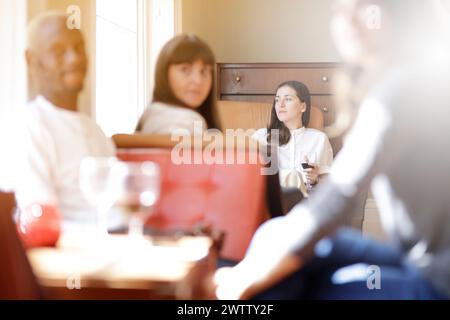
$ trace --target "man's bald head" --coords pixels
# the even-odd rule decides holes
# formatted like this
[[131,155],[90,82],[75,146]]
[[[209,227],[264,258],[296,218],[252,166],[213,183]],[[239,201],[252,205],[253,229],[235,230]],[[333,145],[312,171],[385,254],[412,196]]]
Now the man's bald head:
[[45,40],[45,34],[42,32],[49,29],[49,24],[53,28],[57,26],[60,28],[66,27],[66,22],[68,18],[68,15],[62,12],[58,11],[50,11],[39,15],[34,18],[29,22],[28,27],[27,48],[33,50],[39,47],[40,43]]
[[68,15],[61,12],[48,12],[38,16],[31,21],[28,28],[28,46],[26,54],[28,65],[33,82],[36,87],[37,94],[44,94],[49,100],[52,96],[77,95],[82,90],[87,68],[87,59],[84,40],[80,30],[68,28],[67,23]]

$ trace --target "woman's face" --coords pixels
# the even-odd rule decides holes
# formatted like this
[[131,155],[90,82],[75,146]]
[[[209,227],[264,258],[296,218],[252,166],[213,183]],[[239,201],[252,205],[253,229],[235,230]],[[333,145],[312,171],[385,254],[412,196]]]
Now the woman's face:
[[168,72],[169,85],[175,97],[187,106],[194,109],[200,107],[207,98],[212,87],[212,66],[204,63],[203,61],[199,59],[191,63],[183,63],[170,65]]
[[277,115],[278,119],[286,125],[290,130],[296,129],[302,127],[302,115],[306,108],[306,103],[301,102],[300,98],[297,95],[296,91],[292,88],[288,86],[284,86],[279,88],[276,94],[275,101],[275,108]]

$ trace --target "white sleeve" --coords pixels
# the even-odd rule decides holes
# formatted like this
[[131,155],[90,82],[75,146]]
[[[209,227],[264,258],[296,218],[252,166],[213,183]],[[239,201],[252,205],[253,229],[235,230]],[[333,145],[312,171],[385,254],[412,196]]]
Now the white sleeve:
[[359,186],[366,177],[370,169],[374,166],[374,162],[378,157],[388,129],[389,129],[392,119],[385,106],[383,106],[379,100],[371,99],[364,102],[362,105],[354,125],[346,138],[343,148],[336,158],[333,167],[331,174],[331,180],[342,189],[343,193],[350,196],[354,194]]
[[150,111],[149,107],[147,107],[141,116],[135,129],[135,133],[144,132],[144,126],[145,126],[149,116]]
[[267,143],[267,129],[265,128],[260,128],[262,129],[258,129],[252,136],[252,139],[259,141],[261,143]]
[[23,145],[22,138],[23,140],[23,130],[21,130],[21,124],[14,115],[9,114],[0,116],[0,147],[2,151],[0,158],[0,191],[13,192],[15,187],[17,178],[17,159],[20,159],[19,155],[20,149]]
[[200,114],[195,114],[184,112],[179,113],[173,112],[159,111],[161,110],[155,111],[150,108],[148,108],[140,121],[140,132],[152,134],[175,134],[177,130],[188,130],[192,134],[197,132],[202,133],[208,128],[205,120]]
[[32,123],[26,127],[23,138],[23,147],[19,153],[19,158],[16,162],[18,177],[15,188],[19,206],[26,206],[35,203],[57,205],[56,180],[56,170],[58,166],[55,148],[53,140],[48,131],[37,123]]
[[107,137],[102,130],[95,122],[90,119],[89,120],[91,123],[92,130],[94,133],[96,138],[94,142],[93,140],[91,143],[95,143],[95,149],[98,154],[94,154],[97,156],[101,156],[114,157],[116,154],[116,147],[112,139]]
[[327,174],[330,172],[332,164],[333,164],[333,151],[330,143],[328,137],[324,134],[323,140],[318,151],[319,167],[319,174]]
[[202,116],[198,115],[199,116],[191,116],[183,118],[172,119],[166,122],[166,125],[161,128],[161,130],[167,132],[165,133],[174,134],[178,130],[182,130],[182,131],[186,130],[193,134],[201,134],[208,129],[206,122]]

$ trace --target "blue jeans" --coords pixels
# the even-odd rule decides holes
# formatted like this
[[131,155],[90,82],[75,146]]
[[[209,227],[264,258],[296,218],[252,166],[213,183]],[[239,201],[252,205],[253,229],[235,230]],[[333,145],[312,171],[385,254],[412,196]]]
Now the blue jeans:
[[394,299],[398,300],[425,299],[449,299],[446,295],[438,291],[420,272],[417,268],[403,260],[402,253],[394,248],[367,238],[362,237],[361,233],[348,229],[343,228],[337,232],[335,236],[321,240],[316,244],[314,258],[301,269],[273,287],[253,298],[267,300],[328,299],[338,300],[343,299]]

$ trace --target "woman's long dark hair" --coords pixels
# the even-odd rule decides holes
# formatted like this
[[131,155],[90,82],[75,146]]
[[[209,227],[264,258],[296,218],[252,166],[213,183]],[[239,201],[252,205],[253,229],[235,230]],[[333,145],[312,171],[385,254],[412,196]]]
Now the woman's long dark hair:
[[188,108],[183,102],[176,98],[170,86],[168,75],[169,67],[174,64],[192,63],[199,59],[204,63],[212,67],[212,85],[209,94],[201,106],[195,109],[206,121],[208,128],[219,128],[213,113],[215,109],[215,81],[214,70],[216,61],[213,52],[207,44],[197,36],[189,34],[182,34],[175,37],[165,44],[160,53],[156,64],[155,81],[153,96],[153,101],[176,105]]
[[[311,96],[308,88],[303,83],[296,81],[286,81],[279,85],[276,91],[283,87],[289,87],[295,90],[297,95],[301,102],[306,104],[306,109],[302,116],[302,122],[303,126],[307,127],[309,123],[310,118],[311,106]],[[279,120],[276,111],[275,104],[275,98],[272,107],[270,123],[267,129],[268,133],[267,139],[269,144],[271,141],[271,129],[279,129],[279,146],[284,145],[288,143],[291,137],[290,130]]]

